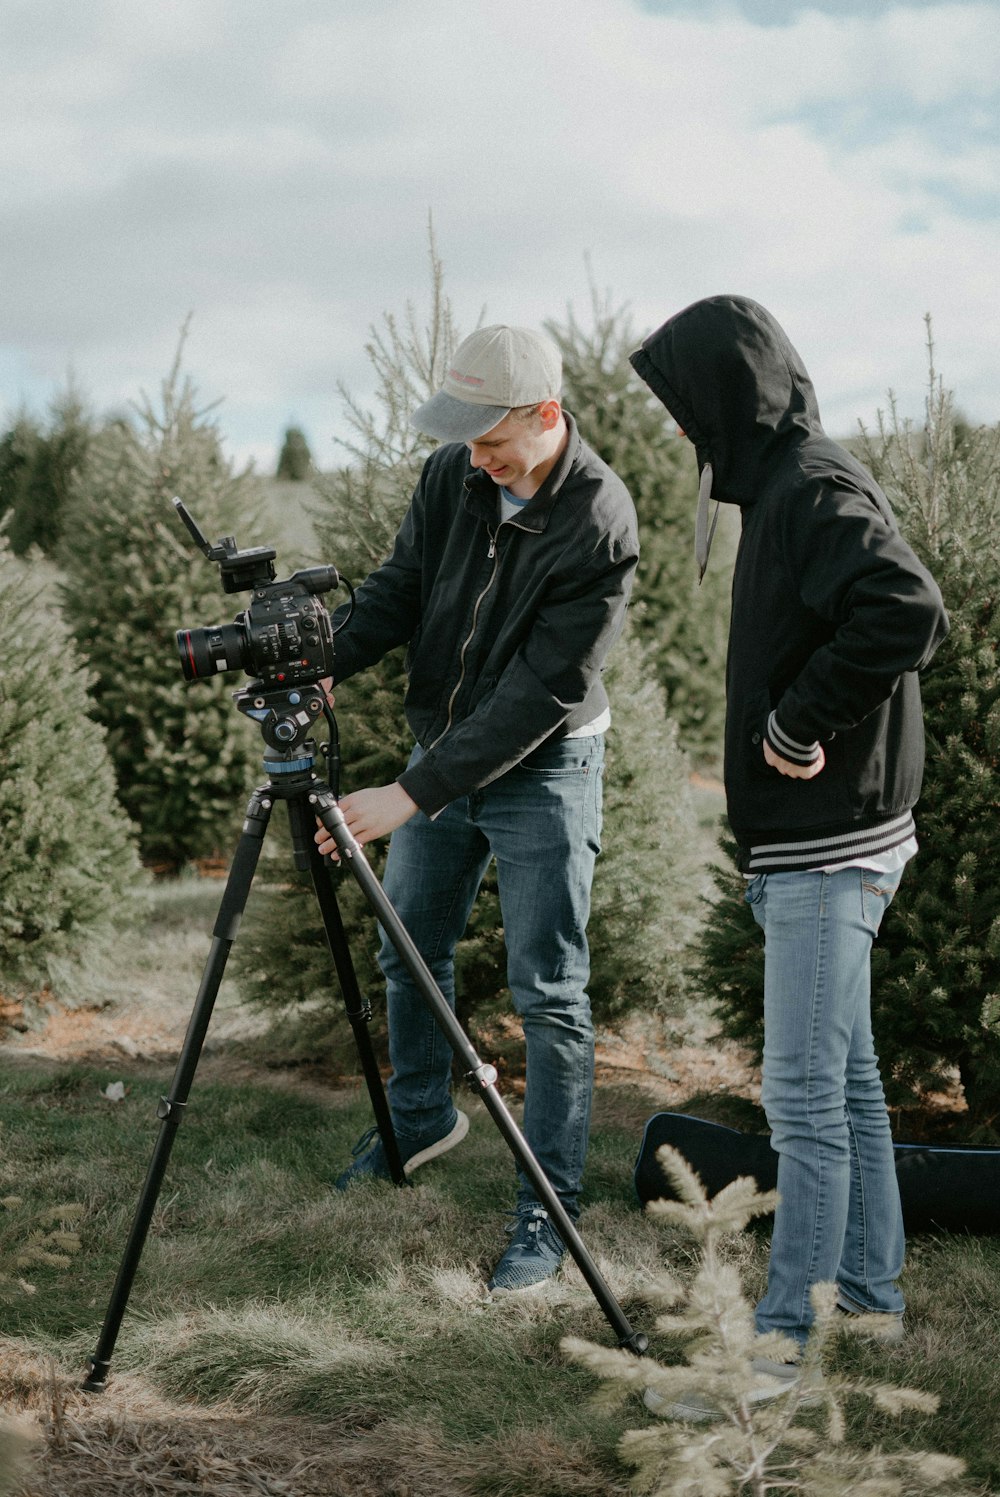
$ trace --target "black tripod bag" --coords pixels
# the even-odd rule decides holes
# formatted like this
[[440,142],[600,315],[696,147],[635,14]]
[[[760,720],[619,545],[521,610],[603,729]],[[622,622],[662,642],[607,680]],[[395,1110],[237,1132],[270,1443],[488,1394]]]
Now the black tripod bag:
[[[1000,1147],[896,1143],[893,1148],[906,1229],[909,1234],[935,1230],[989,1234],[1000,1234]],[[670,1144],[689,1162],[711,1197],[738,1176],[751,1176],[763,1192],[777,1187],[777,1155],[771,1148],[769,1134],[747,1134],[726,1126],[678,1113],[659,1112],[647,1121],[634,1171],[634,1187],[640,1203],[676,1197],[672,1186],[655,1156],[660,1145]]]

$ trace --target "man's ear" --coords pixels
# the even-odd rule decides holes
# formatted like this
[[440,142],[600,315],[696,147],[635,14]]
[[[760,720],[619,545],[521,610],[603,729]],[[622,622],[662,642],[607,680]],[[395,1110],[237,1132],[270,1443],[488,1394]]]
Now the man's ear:
[[552,399],[542,403],[539,407],[538,414],[541,420],[543,430],[551,430],[557,425],[562,413],[562,409],[559,401]]

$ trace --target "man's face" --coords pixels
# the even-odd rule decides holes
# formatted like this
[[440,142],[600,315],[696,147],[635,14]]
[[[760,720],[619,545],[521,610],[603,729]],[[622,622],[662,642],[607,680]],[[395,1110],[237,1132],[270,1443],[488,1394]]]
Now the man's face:
[[[556,401],[545,403],[529,414],[511,412],[498,424],[482,436],[467,443],[473,466],[482,470],[498,485],[512,490],[517,486],[531,488],[539,469],[551,467],[553,447],[552,430],[559,418],[560,408]],[[554,418],[549,408],[554,407]]]

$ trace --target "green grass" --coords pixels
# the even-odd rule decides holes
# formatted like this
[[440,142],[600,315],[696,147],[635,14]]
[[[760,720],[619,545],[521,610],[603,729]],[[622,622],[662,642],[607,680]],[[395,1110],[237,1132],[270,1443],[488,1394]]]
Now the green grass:
[[[506,1147],[478,1101],[466,1099],[474,1120],[467,1145],[425,1171],[417,1187],[364,1186],[338,1197],[327,1185],[369,1117],[366,1095],[299,1091],[266,1078],[232,1081],[216,1063],[205,1063],[177,1139],[112,1365],[108,1399],[133,1376],[142,1376],[176,1403],[288,1416],[340,1430],[416,1429],[464,1464],[468,1492],[500,1490],[475,1484],[477,1453],[499,1437],[557,1462],[545,1492],[580,1491],[580,1450],[607,1492],[625,1488],[614,1447],[624,1429],[648,1422],[640,1405],[598,1414],[588,1403],[591,1378],[561,1355],[559,1340],[568,1333],[611,1344],[612,1334],[574,1267],[550,1299],[495,1305],[484,1297],[483,1280],[502,1245],[504,1212],[511,1197],[512,1165]],[[107,1068],[5,1059],[0,1080],[0,1196],[20,1200],[0,1214],[0,1257],[10,1259],[41,1213],[63,1202],[80,1204],[82,1249],[65,1268],[33,1267],[34,1294],[10,1298],[4,1314],[8,1345],[52,1357],[65,1377],[81,1375],[96,1341],[156,1132],[155,1105],[170,1076],[139,1065],[124,1073],[130,1092],[120,1105],[103,1099]],[[837,1352],[844,1368],[941,1394],[940,1414],[898,1422],[859,1406],[849,1413],[849,1438],[890,1448],[930,1448],[964,1456],[976,1481],[996,1489],[1000,1464],[992,1434],[1000,1387],[997,1359],[1000,1245],[989,1239],[926,1238],[912,1244],[905,1280],[913,1327],[907,1346],[892,1353],[853,1343]],[[605,1092],[599,1100],[583,1234],[635,1326],[648,1328],[653,1318],[641,1291],[662,1261],[691,1270],[689,1244],[639,1213],[629,1185],[637,1138],[630,1118],[644,1106],[635,1093]],[[745,1281],[755,1292],[763,1277],[768,1233],[747,1232],[737,1247]],[[510,1494],[537,1492],[537,1462],[528,1458],[522,1486],[515,1471],[504,1477]],[[675,1361],[678,1347],[654,1338],[654,1352]]]
[[[328,1187],[371,1118],[362,1086],[330,1087],[241,1045],[238,999],[227,986],[171,1157],[112,1362],[106,1394],[89,1400],[77,1392],[97,1340],[158,1130],[156,1102],[169,1089],[175,1060],[56,1061],[0,1047],[0,1399],[14,1408],[46,1408],[51,1368],[68,1413],[51,1417],[39,1497],[169,1492],[176,1471],[193,1471],[209,1497],[251,1490],[265,1468],[287,1474],[305,1450],[323,1482],[300,1490],[323,1495],[409,1492],[415,1497],[607,1497],[629,1490],[616,1448],[623,1431],[652,1423],[638,1399],[598,1411],[589,1400],[597,1382],[559,1348],[567,1334],[612,1346],[613,1334],[574,1264],[538,1299],[491,1304],[483,1285],[506,1240],[503,1229],[514,1192],[513,1160],[479,1100],[465,1096],[473,1127],[463,1146],[422,1171],[414,1188],[370,1185],[339,1196]],[[999,1241],[941,1236],[912,1240],[904,1279],[911,1334],[898,1351],[845,1341],[833,1354],[841,1370],[938,1393],[939,1414],[894,1420],[859,1401],[848,1405],[848,1438],[857,1448],[930,1449],[964,1457],[975,1491],[1000,1491],[1000,1450],[993,1431],[1000,1393]],[[630,1181],[643,1123],[659,1105],[638,1086],[603,1086],[597,1096],[581,1233],[634,1327],[651,1332],[655,1313],[645,1296],[660,1266],[691,1276],[696,1265],[690,1240],[639,1212]],[[113,1015],[147,1001],[150,1014],[172,1010],[174,1033],[186,1023],[222,886],[190,880],[155,889],[152,925],[136,937],[112,984]],[[58,1227],[59,1206],[81,1208],[67,1223],[81,1241],[64,1266],[42,1261],[12,1268],[30,1235]],[[751,1300],[761,1292],[766,1271],[768,1227],[762,1223],[740,1235],[732,1250]],[[755,1108],[743,1098],[723,1095],[692,1097],[678,1108],[748,1127]],[[654,1333],[651,1353],[667,1362],[681,1359],[681,1343]],[[126,1082],[126,1100],[113,1104],[102,1093],[112,1079]],[[70,1428],[62,1454],[53,1431]]]
[[[416,1188],[366,1186],[339,1197],[327,1185],[368,1120],[367,1098],[314,1100],[266,1083],[232,1084],[206,1076],[196,1087],[176,1143],[113,1361],[113,1380],[140,1372],[172,1398],[212,1405],[222,1401],[349,1428],[402,1419],[433,1428],[450,1448],[495,1439],[499,1430],[556,1430],[569,1445],[592,1445],[610,1480],[623,1419],[593,1416],[583,1402],[589,1379],[564,1361],[557,1344],[568,1328],[601,1338],[608,1330],[581,1281],[569,1282],[553,1305],[491,1307],[483,1294],[484,1277],[503,1245],[504,1210],[512,1193],[512,1162],[491,1121],[473,1098],[471,1141]],[[0,1217],[0,1251],[11,1257],[42,1209],[59,1200],[81,1203],[83,1249],[66,1269],[35,1269],[36,1294],[16,1298],[6,1307],[6,1334],[55,1358],[62,1371],[82,1370],[96,1340],[157,1127],[153,1113],[166,1078],[133,1068],[126,1102],[112,1105],[100,1097],[107,1071],[21,1060],[4,1064],[0,1096],[0,1136],[5,1144],[0,1194],[21,1199]],[[639,1218],[647,1268],[657,1261],[658,1235]],[[616,1250],[607,1206],[600,1207],[609,1249]],[[620,1201],[617,1214],[636,1213]]]

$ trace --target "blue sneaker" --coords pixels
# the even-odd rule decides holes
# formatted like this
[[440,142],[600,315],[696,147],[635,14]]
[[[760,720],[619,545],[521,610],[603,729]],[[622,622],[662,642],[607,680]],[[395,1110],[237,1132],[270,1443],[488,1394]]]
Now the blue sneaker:
[[[372,1127],[360,1138],[352,1150],[353,1161],[334,1182],[334,1190],[343,1191],[356,1181],[374,1179],[392,1180],[392,1176],[377,1127]],[[462,1141],[468,1132],[469,1120],[464,1113],[456,1109],[453,1121],[444,1133],[435,1138],[423,1137],[410,1140],[397,1137],[405,1175],[409,1176],[417,1168],[444,1153]]]
[[558,1268],[565,1250],[563,1242],[549,1221],[548,1212],[539,1206],[523,1208],[516,1213],[514,1223],[507,1229],[512,1235],[511,1242],[499,1261],[488,1284],[488,1290],[508,1292],[529,1288],[551,1277]]

